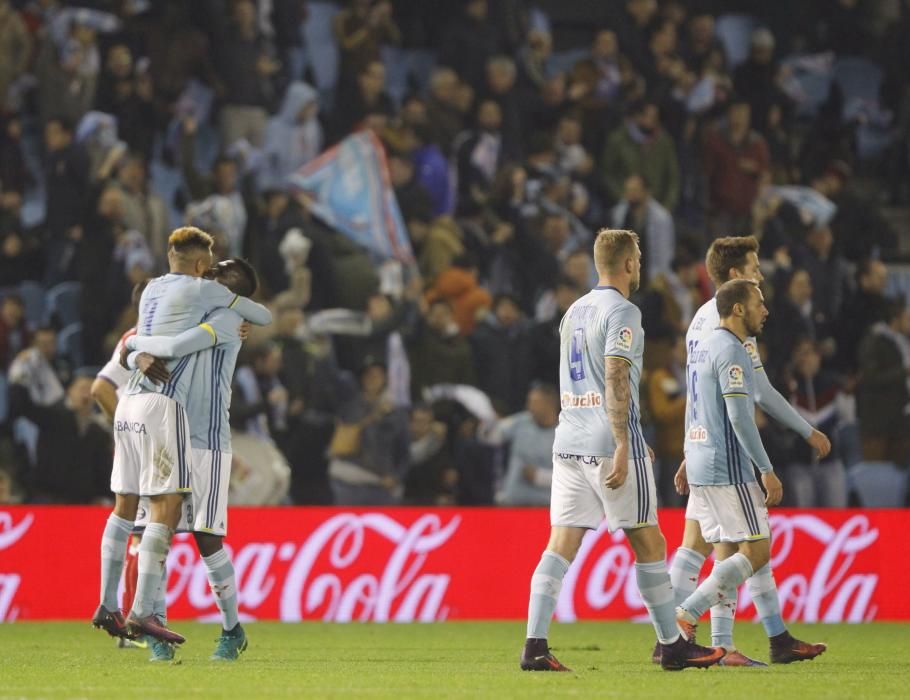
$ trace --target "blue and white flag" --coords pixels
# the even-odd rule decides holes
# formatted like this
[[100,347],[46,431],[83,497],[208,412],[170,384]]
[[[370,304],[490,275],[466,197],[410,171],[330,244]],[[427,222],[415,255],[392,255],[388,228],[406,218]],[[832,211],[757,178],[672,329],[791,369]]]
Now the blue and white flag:
[[291,187],[306,193],[313,198],[312,212],[326,223],[344,234],[382,259],[394,258],[403,262],[413,262],[413,254],[403,219],[390,180],[383,145],[371,131],[363,131],[352,135],[303,166],[288,179]]

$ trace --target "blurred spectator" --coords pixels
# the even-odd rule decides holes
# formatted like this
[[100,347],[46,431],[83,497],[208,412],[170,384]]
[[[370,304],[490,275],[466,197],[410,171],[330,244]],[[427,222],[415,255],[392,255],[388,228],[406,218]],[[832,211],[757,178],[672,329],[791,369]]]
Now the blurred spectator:
[[78,246],[84,233],[82,224],[88,198],[88,157],[81,145],[74,143],[72,124],[63,118],[48,120],[45,128],[44,137],[48,161],[45,187],[47,195],[45,225],[50,238],[47,250],[47,283],[51,284],[73,278],[75,272],[73,267]]
[[806,237],[804,246],[797,247],[793,254],[794,261],[797,266],[806,270],[811,281],[813,291],[812,304],[815,321],[823,330],[826,335],[832,333],[843,306],[848,283],[848,274],[845,261],[833,251],[833,236],[829,227],[817,226],[810,229]]
[[4,111],[7,106],[8,94],[13,83],[25,73],[31,57],[32,49],[32,42],[26,26],[17,9],[13,7],[9,0],[0,0],[0,112]]
[[[241,255],[244,251],[248,212],[246,201],[240,186],[238,163],[226,155],[219,156],[215,161],[210,174],[204,175],[197,170],[195,159],[195,140],[198,126],[193,118],[188,118],[182,122],[180,142],[182,173],[191,197],[202,205],[195,214],[208,220],[197,222],[219,239],[218,244],[229,255]],[[219,230],[213,231],[213,224],[217,224]],[[193,216],[188,209],[188,217]]]
[[775,40],[773,35],[768,29],[760,28],[751,33],[750,54],[746,61],[738,66],[734,73],[734,90],[749,104],[754,128],[761,133],[768,133],[770,110],[776,105],[786,104],[787,98],[779,86],[781,79],[781,70],[774,60]]
[[354,131],[368,127],[379,133],[387,124],[394,113],[394,107],[390,97],[385,91],[386,69],[381,61],[371,61],[365,65],[350,88],[339,93],[331,122],[330,141],[338,141]]
[[26,165],[22,136],[21,120],[17,114],[0,115],[0,233],[19,226],[24,195],[27,187],[34,184]]
[[474,355],[474,363],[477,373],[477,386],[488,395],[499,412],[509,414],[518,411],[524,403],[527,387],[530,381],[529,326],[516,298],[503,294],[494,299],[492,309],[476,327],[470,337]]
[[122,195],[123,217],[122,222],[126,228],[138,231],[145,239],[159,267],[163,267],[166,261],[167,247],[167,239],[171,232],[170,217],[165,203],[150,187],[148,180],[147,164],[140,154],[132,154],[120,165],[117,175],[117,181]]
[[528,340],[531,363],[531,379],[535,381],[558,386],[559,378],[559,359],[561,342],[559,328],[563,317],[571,305],[585,293],[587,286],[579,287],[574,279],[562,273],[557,279],[553,290],[546,293],[549,298],[545,303],[547,308],[552,307],[552,315],[545,319],[538,316],[537,321],[531,329]]
[[[699,261],[684,248],[680,248],[671,263],[671,270],[656,276],[648,289],[641,294],[640,304],[643,328],[650,339],[670,340],[678,334],[685,334],[694,315],[703,300],[700,295],[699,284]],[[646,358],[650,355],[650,348],[646,345]]]
[[411,505],[453,505],[458,474],[454,467],[453,458],[447,446],[447,425],[436,419],[432,407],[425,404],[417,404],[411,408],[410,425],[409,469],[404,479],[404,503]]
[[464,5],[464,15],[443,30],[438,57],[438,64],[453,68],[461,79],[471,85],[481,85],[484,80],[484,73],[489,59],[500,53],[503,47],[502,40],[496,27],[488,18],[489,9],[487,0],[467,0]]
[[464,132],[457,137],[453,146],[457,176],[458,212],[466,214],[476,213],[477,208],[485,201],[485,192],[491,184],[504,159],[502,128],[502,112],[497,102],[490,100],[485,100],[479,104],[477,111],[477,129]]
[[517,70],[514,60],[506,56],[493,56],[486,65],[486,86],[480,98],[494,101],[499,105],[502,117],[501,127],[502,131],[502,150],[504,158],[511,161],[520,161],[523,153],[524,136],[523,132],[522,103],[516,86]]
[[330,459],[329,473],[336,504],[344,505],[392,505],[401,501],[403,490],[402,481],[407,473],[409,460],[408,420],[406,411],[394,407],[386,392],[387,378],[385,365],[368,358],[360,372],[358,389],[338,408],[338,421],[328,451]]
[[457,106],[459,81],[456,72],[450,68],[439,67],[434,70],[430,79],[429,94],[427,101],[427,118],[429,133],[434,142],[448,155],[455,139],[465,126],[462,112]]
[[387,0],[349,0],[348,6],[333,18],[333,33],[340,50],[340,65],[339,86],[342,91],[353,85],[356,79],[369,64],[380,60],[380,49],[383,44],[397,44],[400,40],[401,34],[392,16],[392,4]]
[[473,258],[466,254],[453,259],[451,267],[439,274],[431,288],[427,290],[426,298],[430,304],[443,299],[450,308],[457,332],[468,335],[473,331],[478,319],[492,306],[492,298],[485,288],[481,287],[477,278],[477,265]]
[[659,275],[670,272],[670,264],[675,248],[675,235],[673,219],[670,214],[651,194],[648,184],[641,175],[635,174],[626,178],[622,200],[612,209],[612,223],[614,228],[632,230],[638,233],[641,242],[642,256],[641,280],[644,286]]
[[27,390],[29,401],[37,406],[44,407],[50,406],[61,401],[65,396],[64,386],[69,379],[71,369],[66,359],[57,356],[57,335],[52,327],[40,327],[33,333],[32,346],[20,352],[9,366],[9,380]]
[[553,385],[542,384],[533,386],[527,394],[525,410],[497,421],[482,437],[486,443],[509,446],[506,470],[501,488],[495,497],[498,504],[510,506],[522,506],[549,505],[552,476],[552,447],[560,409],[558,390]]
[[77,376],[70,384],[64,397],[60,387],[60,396],[56,400],[45,403],[33,399],[37,393],[44,400],[50,395],[46,392],[36,392],[34,384],[22,385],[19,376],[11,373],[10,401],[11,415],[28,419],[38,426],[37,461],[28,486],[34,501],[49,503],[97,503],[109,499],[110,464],[113,447],[110,433],[95,420],[91,387],[93,378],[89,376]]
[[245,139],[255,147],[262,147],[269,108],[275,97],[274,80],[281,67],[274,55],[274,49],[267,38],[260,33],[255,3],[250,0],[236,0],[232,5],[231,22],[226,34],[224,44],[216,47],[219,76],[223,93],[224,104],[220,113],[220,127],[223,147],[227,148],[240,139]]
[[602,158],[602,171],[607,191],[613,203],[620,201],[627,178],[631,175],[641,175],[649,184],[651,192],[656,200],[672,213],[679,199],[679,178],[677,157],[672,139],[661,127],[658,108],[652,101],[643,100],[630,105],[624,125],[616,129],[609,137]]
[[624,0],[624,13],[620,15],[618,32],[622,50],[639,72],[643,71],[647,67],[648,53],[648,42],[653,26],[657,19],[658,6],[656,0]]
[[[840,408],[842,397],[842,387],[837,377],[821,368],[822,357],[813,341],[804,339],[793,348],[791,402],[803,418],[825,434],[836,438],[840,427]],[[833,450],[822,460],[818,460],[812,448],[804,441],[796,441],[792,447],[791,459],[784,469],[785,478],[790,486],[792,505],[800,508],[829,507],[843,508],[847,506],[847,482],[846,471],[835,442]]]
[[888,302],[885,293],[888,282],[888,270],[881,261],[866,259],[858,264],[855,272],[856,290],[845,302],[837,321],[837,337],[839,356],[839,366],[844,370],[851,373],[856,372],[858,365],[858,348],[870,327],[885,319]]
[[723,45],[715,33],[715,18],[709,13],[699,13],[692,16],[689,21],[686,40],[682,49],[682,56],[686,63],[697,72],[708,62],[712,59],[712,55],[718,53],[725,58]]
[[819,335],[812,306],[812,282],[807,271],[799,268],[783,273],[780,277],[776,286],[772,312],[769,316],[763,336],[775,350],[774,356],[768,359],[770,366],[780,371],[788,361],[797,342],[803,339],[821,342],[823,338]]
[[133,57],[129,48],[123,44],[114,44],[108,51],[105,68],[101,75],[95,106],[97,110],[116,116],[118,133],[130,148],[147,160],[151,158],[154,143],[157,117],[154,99],[154,86],[147,59],[141,60],[134,66]]
[[672,341],[663,345],[663,356],[650,373],[647,380],[647,396],[648,406],[655,423],[656,435],[654,450],[658,465],[658,495],[664,507],[674,507],[682,504],[682,500],[676,492],[673,480],[680,463],[684,460],[683,447],[685,436],[686,392],[686,343],[684,334],[672,336]]
[[752,206],[760,187],[769,175],[769,157],[767,145],[763,137],[751,129],[751,111],[749,104],[737,98],[728,104],[726,123],[708,132],[705,138],[704,155],[704,168],[708,186],[709,206],[709,232],[712,237],[731,235],[742,235],[750,230],[749,221]]
[[52,36],[42,42],[35,60],[35,72],[38,79],[38,99],[41,122],[46,124],[51,118],[62,118],[75,123],[91,108],[94,100],[100,68],[100,58],[96,42],[96,34],[93,27],[81,22],[81,15],[75,14],[73,24],[63,23],[67,30],[66,34],[58,37]]
[[0,372],[5,373],[16,356],[31,344],[31,334],[28,329],[25,317],[25,308],[22,298],[15,294],[9,294],[0,301]]
[[470,343],[460,334],[458,325],[455,321],[450,303],[442,298],[430,302],[409,343],[409,355],[411,359],[411,371],[412,397],[420,398],[424,388],[437,384],[475,384],[475,373]]
[[321,152],[323,144],[323,133],[319,118],[319,103],[317,91],[307,83],[295,82],[288,87],[279,112],[270,119],[265,134],[262,164],[259,171],[259,186],[262,190],[287,186],[288,177]]
[[287,429],[287,421],[289,405],[289,393],[281,382],[279,376],[283,363],[281,348],[273,343],[264,343],[249,349],[249,363],[239,367],[235,373],[233,397],[231,409],[231,425],[263,439],[273,439],[280,444],[282,438]]
[[451,217],[444,216],[432,219],[430,209],[425,205],[413,207],[410,211],[402,210],[407,218],[406,223],[417,258],[418,267],[425,284],[430,288],[434,286],[440,274],[449,269],[455,260],[465,252],[461,229]]
[[910,311],[903,298],[889,303],[884,318],[872,325],[861,342],[858,353],[860,377],[856,393],[863,457],[867,461],[888,461],[903,466],[910,455],[910,426],[907,421],[910,402]]

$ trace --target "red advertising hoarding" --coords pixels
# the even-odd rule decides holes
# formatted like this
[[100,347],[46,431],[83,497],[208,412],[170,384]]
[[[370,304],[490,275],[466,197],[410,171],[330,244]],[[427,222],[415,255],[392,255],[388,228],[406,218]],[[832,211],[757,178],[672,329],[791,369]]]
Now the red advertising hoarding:
[[[241,614],[247,619],[405,622],[456,619],[524,619],[530,578],[548,536],[547,509],[388,508],[384,509],[312,508],[233,508],[228,542],[236,569]],[[892,510],[772,511],[774,539],[772,561],[786,619],[810,622],[910,620],[910,599],[905,593],[910,574],[910,561],[902,554],[903,534],[910,529],[910,511]],[[0,507],[0,620],[88,619],[98,602],[100,537],[109,511],[98,507],[13,507]],[[605,528],[589,534],[565,580],[556,613],[557,620],[641,619],[646,613],[636,587],[632,554],[621,533],[611,534]],[[190,536],[177,535],[169,559],[169,616],[173,619],[217,619],[204,567]],[[683,521],[682,510],[663,510],[659,517],[672,552],[681,540]],[[752,619],[755,611],[743,586],[738,616]]]

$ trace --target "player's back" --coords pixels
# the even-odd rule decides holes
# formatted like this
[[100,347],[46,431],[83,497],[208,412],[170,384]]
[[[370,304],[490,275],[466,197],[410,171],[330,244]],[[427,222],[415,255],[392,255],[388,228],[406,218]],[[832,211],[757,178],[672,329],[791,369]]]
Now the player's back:
[[638,401],[644,342],[640,310],[613,287],[596,287],[571,306],[560,323],[560,379],[561,411],[554,444],[554,452],[588,456],[610,457],[616,448],[606,411],[605,396],[605,357],[618,357],[629,363],[631,443],[635,450],[644,450],[644,441],[641,435]]
[[727,413],[725,396],[745,397],[755,405],[751,393],[751,365],[749,356],[738,337],[728,329],[718,328],[702,339],[687,357],[687,389],[685,451],[687,478],[690,483],[698,485],[714,485],[742,483],[755,480],[751,462],[737,439]]
[[[168,273],[149,282],[140,299],[137,335],[173,337],[199,324],[205,314],[215,308],[231,304],[237,297],[219,283],[178,273]],[[190,355],[166,362],[172,378],[164,384],[156,384],[138,372],[134,373],[125,393],[161,393],[185,405],[190,386],[189,382],[196,360],[196,355]]]
[[194,448],[225,452],[231,452],[231,434],[229,420],[229,413],[232,391],[232,380],[242,342],[236,331],[244,320],[239,314],[229,309],[218,309],[207,316],[202,325],[212,334],[215,346],[197,353],[190,382],[193,389],[188,396],[186,406],[191,435],[191,443]]

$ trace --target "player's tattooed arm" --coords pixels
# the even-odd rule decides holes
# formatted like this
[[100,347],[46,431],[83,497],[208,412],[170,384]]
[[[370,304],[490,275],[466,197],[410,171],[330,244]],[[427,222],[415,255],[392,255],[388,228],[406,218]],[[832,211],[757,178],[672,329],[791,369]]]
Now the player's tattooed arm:
[[628,362],[620,358],[608,357],[605,361],[605,402],[608,418],[616,445],[628,444],[628,424],[630,397],[631,393]]

